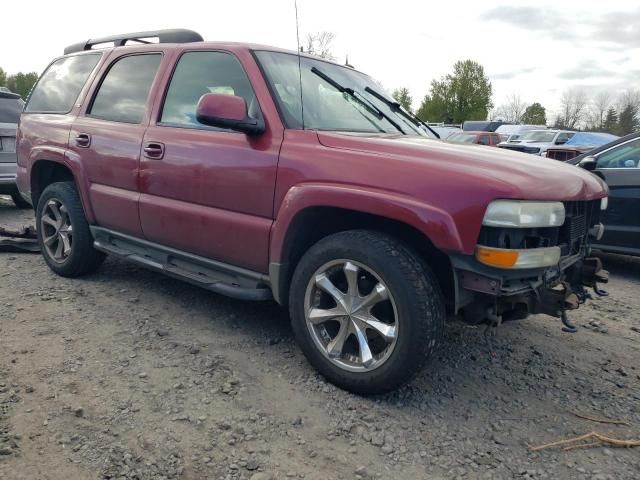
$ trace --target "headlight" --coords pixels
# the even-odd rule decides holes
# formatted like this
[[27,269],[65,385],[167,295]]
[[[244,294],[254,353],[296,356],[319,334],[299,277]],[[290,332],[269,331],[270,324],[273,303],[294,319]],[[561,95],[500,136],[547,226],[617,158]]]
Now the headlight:
[[560,202],[514,201],[516,200],[497,200],[490,203],[486,210],[483,222],[483,226],[514,228],[555,227],[563,225],[565,218],[565,214],[564,205]]
[[600,207],[603,211],[607,209],[608,207],[608,197],[605,197],[601,199],[601,205]]

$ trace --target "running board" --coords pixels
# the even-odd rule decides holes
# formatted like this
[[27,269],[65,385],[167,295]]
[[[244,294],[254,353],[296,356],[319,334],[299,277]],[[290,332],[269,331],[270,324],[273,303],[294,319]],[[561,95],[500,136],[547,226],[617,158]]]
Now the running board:
[[242,300],[260,301],[273,299],[268,276],[256,272],[202,257],[127,235],[115,232],[101,227],[91,226],[90,229],[94,239],[94,247],[98,250],[127,260],[151,269],[202,287],[219,294]]

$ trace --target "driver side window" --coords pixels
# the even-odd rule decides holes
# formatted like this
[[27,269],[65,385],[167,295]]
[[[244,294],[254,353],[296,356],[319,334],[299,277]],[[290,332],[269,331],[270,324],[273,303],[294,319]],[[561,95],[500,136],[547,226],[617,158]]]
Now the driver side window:
[[247,76],[242,66],[236,57],[228,53],[216,51],[185,52],[180,58],[172,77],[166,96],[160,120],[161,124],[179,126],[220,130],[214,127],[205,127],[196,120],[196,106],[201,96],[208,93],[235,95],[245,98],[249,116],[253,118],[260,118],[261,114],[256,98]]
[[597,168],[640,168],[640,139],[638,139],[616,147],[599,155],[597,159]]

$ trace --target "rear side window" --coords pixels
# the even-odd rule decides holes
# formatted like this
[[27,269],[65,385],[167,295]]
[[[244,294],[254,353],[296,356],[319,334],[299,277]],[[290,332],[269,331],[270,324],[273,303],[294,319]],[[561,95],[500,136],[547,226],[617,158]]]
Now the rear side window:
[[239,96],[244,98],[248,109],[248,115],[253,118],[258,118],[260,114],[256,98],[244,69],[236,57],[228,53],[202,51],[204,52],[189,52],[182,55],[174,72],[166,97],[161,117],[161,123],[172,125],[199,127],[203,126],[196,120],[196,107],[201,96],[208,93],[226,94]]
[[479,138],[478,143],[482,145],[489,145],[490,141],[489,140],[489,135],[481,135]]
[[72,108],[81,90],[100,58],[101,54],[87,54],[61,58],[52,63],[40,78],[29,98],[25,111],[27,112],[68,113]]
[[142,122],[146,108],[149,92],[161,60],[161,54],[146,54],[123,57],[113,64],[104,77],[91,107],[89,114],[93,117],[112,121],[137,124]]
[[8,123],[12,124],[17,123],[24,106],[24,102],[20,98],[14,97],[4,98],[0,92],[0,123]]

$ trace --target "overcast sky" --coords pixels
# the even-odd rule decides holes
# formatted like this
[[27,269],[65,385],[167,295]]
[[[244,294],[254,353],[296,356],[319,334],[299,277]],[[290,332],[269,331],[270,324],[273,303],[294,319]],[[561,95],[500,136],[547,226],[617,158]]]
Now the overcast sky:
[[[508,95],[518,93],[526,103],[538,101],[554,112],[562,91],[570,87],[580,87],[594,92],[605,88],[614,93],[630,88],[640,88],[640,2],[636,0],[597,1],[591,0],[484,2],[458,0],[454,1],[396,0],[392,1],[298,0],[300,39],[312,32],[329,31],[335,34],[333,50],[338,61],[343,62],[347,53],[351,64],[381,81],[389,91],[403,85],[410,89],[416,108],[428,90],[431,80],[450,72],[455,61],[470,58],[481,63],[493,83],[495,105],[500,105]],[[168,28],[191,28],[201,33],[206,40],[248,41],[296,49],[294,0],[257,0],[207,1],[183,0],[176,2],[141,0],[94,2],[83,0],[28,1],[28,8],[12,9],[0,27],[0,66],[10,73],[21,71],[42,71],[52,58],[60,54],[66,45],[90,38],[124,32]]]

